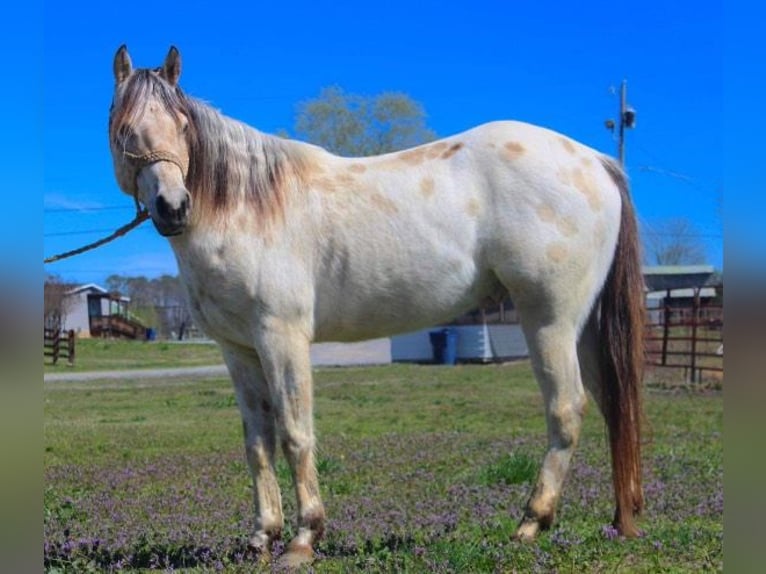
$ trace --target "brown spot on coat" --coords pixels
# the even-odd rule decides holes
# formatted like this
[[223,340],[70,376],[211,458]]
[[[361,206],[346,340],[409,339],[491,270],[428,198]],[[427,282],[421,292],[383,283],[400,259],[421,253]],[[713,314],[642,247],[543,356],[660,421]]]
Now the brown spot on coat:
[[556,225],[559,231],[565,236],[570,237],[576,234],[578,229],[577,225],[574,219],[570,217],[564,217],[556,220]]
[[383,212],[392,215],[398,213],[398,209],[395,203],[390,199],[378,193],[374,193],[371,197],[371,201]]
[[438,157],[448,146],[447,142],[441,141],[430,145],[426,149],[426,154],[425,154],[428,159],[434,159]]
[[576,154],[576,148],[572,141],[567,138],[562,137],[560,140],[563,146],[566,151],[572,154]]
[[416,148],[407,151],[401,152],[397,157],[402,161],[411,165],[416,165],[423,162],[425,160],[426,148]]
[[549,205],[545,204],[540,204],[536,209],[537,214],[540,219],[545,222],[552,223],[556,218],[556,214],[554,210]]
[[541,221],[548,223],[554,223],[562,235],[569,237],[575,235],[577,232],[577,225],[574,219],[568,216],[563,217],[559,217],[555,210],[550,206],[546,204],[541,204],[536,208],[536,212]]
[[328,192],[335,192],[341,189],[348,188],[354,186],[357,182],[356,178],[351,174],[347,173],[340,173],[333,176],[324,175],[313,179],[311,183],[323,191]]
[[338,185],[342,187],[348,187],[353,185],[357,182],[353,175],[346,173],[339,173],[335,178]]
[[360,163],[354,163],[348,166],[348,170],[354,173],[362,173],[366,171],[367,167],[364,165]]
[[480,201],[476,198],[470,198],[467,203],[466,208],[466,213],[470,216],[476,218],[481,212],[481,205]]
[[429,176],[423,177],[420,181],[420,190],[421,194],[425,197],[429,197],[433,195],[435,190],[435,183],[433,178]]
[[463,143],[458,142],[449,147],[441,156],[442,159],[448,159],[459,151],[463,147]]
[[312,184],[323,191],[328,192],[333,192],[337,191],[338,187],[337,181],[330,177],[326,176],[322,176],[312,180]]
[[522,155],[526,150],[522,144],[518,142],[511,141],[504,144],[505,154],[506,158],[511,160],[516,159]]
[[572,173],[572,181],[576,189],[585,195],[590,207],[593,211],[597,211],[601,209],[602,200],[596,188],[593,180],[589,173],[584,173],[580,168],[575,168]]
[[553,243],[547,247],[546,251],[546,255],[548,259],[556,263],[564,261],[567,256],[568,251],[566,246],[561,243]]

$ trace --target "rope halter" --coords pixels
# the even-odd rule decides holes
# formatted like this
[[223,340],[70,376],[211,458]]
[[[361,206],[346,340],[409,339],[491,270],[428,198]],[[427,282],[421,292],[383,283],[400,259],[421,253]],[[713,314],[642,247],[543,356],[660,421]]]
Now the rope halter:
[[142,211],[138,194],[137,176],[143,167],[162,161],[166,161],[175,164],[181,171],[183,180],[185,181],[188,173],[188,161],[183,161],[178,155],[173,152],[161,150],[151,150],[142,154],[138,154],[122,149],[121,153],[134,172],[131,179],[133,186],[133,195],[136,205],[137,213]]
[[136,171],[136,176],[142,168],[157,162],[164,161],[170,162],[178,166],[182,173],[182,176],[185,182],[188,172],[188,161],[184,161],[176,154],[170,151],[156,150],[152,150],[139,155],[125,150],[121,154],[126,158]]

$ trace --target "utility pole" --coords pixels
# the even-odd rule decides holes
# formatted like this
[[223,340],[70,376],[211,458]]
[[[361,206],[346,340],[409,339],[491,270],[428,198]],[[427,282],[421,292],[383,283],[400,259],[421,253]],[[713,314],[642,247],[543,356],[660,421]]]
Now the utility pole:
[[[636,113],[634,109],[627,104],[627,81],[623,79],[620,89],[620,104],[619,115],[618,138],[618,158],[620,163],[624,168],[625,158],[625,128],[633,128],[635,125],[635,119]],[[616,125],[614,119],[607,119],[605,123],[606,128],[613,132]]]

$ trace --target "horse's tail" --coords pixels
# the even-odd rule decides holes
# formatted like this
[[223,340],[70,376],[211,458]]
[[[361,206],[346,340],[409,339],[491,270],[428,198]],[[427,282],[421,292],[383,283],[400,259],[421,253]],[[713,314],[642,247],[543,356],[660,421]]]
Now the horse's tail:
[[630,198],[627,180],[622,168],[609,158],[603,157],[602,163],[620,191],[622,207],[620,228],[612,264],[600,297],[600,372],[602,408],[608,429],[610,445],[616,506],[614,525],[623,536],[635,536],[638,532],[633,518],[643,510],[643,495],[641,483],[641,463],[642,383],[644,359],[644,285],[641,267],[640,247],[635,212]]

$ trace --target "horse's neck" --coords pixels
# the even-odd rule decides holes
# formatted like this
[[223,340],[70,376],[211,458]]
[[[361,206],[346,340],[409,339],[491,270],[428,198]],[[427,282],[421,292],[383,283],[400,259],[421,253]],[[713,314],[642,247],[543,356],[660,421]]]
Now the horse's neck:
[[282,216],[287,201],[305,179],[309,163],[307,145],[265,134],[245,124],[209,108],[197,111],[202,116],[199,133],[200,145],[199,155],[194,158],[199,170],[200,179],[192,181],[198,201],[198,221],[213,223],[241,208],[254,213],[265,222]]

